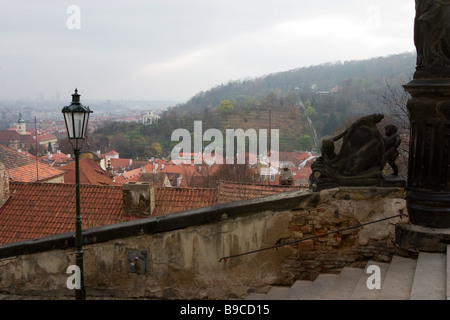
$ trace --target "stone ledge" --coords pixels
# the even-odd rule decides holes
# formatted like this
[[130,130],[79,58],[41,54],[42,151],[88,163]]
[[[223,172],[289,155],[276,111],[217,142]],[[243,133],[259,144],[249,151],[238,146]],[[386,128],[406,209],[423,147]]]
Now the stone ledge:
[[426,252],[445,253],[447,249],[447,245],[450,244],[450,228],[429,228],[412,224],[400,224],[395,226],[395,244],[402,249],[413,252],[425,251]]
[[313,185],[313,191],[321,191],[329,189],[347,187],[370,188],[372,187],[376,188],[380,188],[397,187],[404,188],[406,184],[405,180],[397,176],[384,176],[379,178],[371,178],[351,177],[338,179],[324,178],[318,179],[315,185]]

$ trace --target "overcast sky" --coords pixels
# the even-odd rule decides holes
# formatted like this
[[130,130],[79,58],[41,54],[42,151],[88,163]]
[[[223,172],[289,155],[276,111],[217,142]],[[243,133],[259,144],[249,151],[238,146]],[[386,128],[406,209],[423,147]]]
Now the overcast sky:
[[364,59],[415,50],[413,42],[414,0],[173,0],[67,0],[0,0],[0,100],[29,98],[34,99],[42,93],[46,99],[53,99],[58,92],[62,101],[69,100],[76,86],[84,99],[170,100],[183,102],[199,92],[233,80],[258,77],[277,72],[329,62]]

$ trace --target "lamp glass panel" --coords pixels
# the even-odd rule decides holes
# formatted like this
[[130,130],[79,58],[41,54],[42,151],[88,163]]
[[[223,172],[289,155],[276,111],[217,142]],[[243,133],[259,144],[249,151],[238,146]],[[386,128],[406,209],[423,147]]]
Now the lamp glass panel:
[[85,113],[84,118],[84,122],[83,135],[83,139],[86,136],[87,132],[88,123],[89,117],[89,113]]
[[74,138],[79,139],[83,139],[84,137],[84,121],[85,113],[83,112],[75,112],[73,113],[74,127]]
[[70,139],[74,138],[74,133],[73,120],[73,116],[72,112],[65,112],[64,114],[67,131],[69,138]]

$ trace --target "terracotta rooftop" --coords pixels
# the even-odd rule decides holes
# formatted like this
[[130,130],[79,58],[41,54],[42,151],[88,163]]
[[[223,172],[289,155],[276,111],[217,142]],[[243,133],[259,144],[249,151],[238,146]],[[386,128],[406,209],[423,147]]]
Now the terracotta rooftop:
[[25,144],[32,144],[36,142],[34,137],[31,135],[28,134],[24,135],[20,135],[20,143]]
[[[80,184],[101,185],[116,185],[113,180],[113,178],[90,158],[79,159],[80,176],[79,174]],[[64,171],[64,182],[70,184],[75,184],[75,161],[68,164],[60,167],[59,168]]]
[[35,163],[35,160],[17,151],[4,146],[0,144],[0,162],[2,162],[8,170],[12,169],[13,168],[20,167],[31,163]]
[[37,163],[35,162],[33,163],[7,170],[10,177],[10,180],[15,181],[25,182],[48,181],[60,177],[62,182],[63,180],[64,171],[58,169],[50,166],[43,163]]
[[129,167],[130,170],[138,169],[147,165],[151,163],[148,161],[132,161],[131,165]]
[[291,170],[294,175],[294,180],[298,179],[303,178],[309,179],[310,175],[311,175],[312,171],[311,167],[305,167],[297,168],[293,167],[295,168],[291,168]]
[[155,210],[152,215],[164,215],[198,208],[210,206],[217,204],[217,197],[218,193],[217,189],[197,188],[156,188],[155,193],[156,203]]
[[223,203],[261,197],[287,191],[299,190],[301,188],[297,186],[282,186],[278,185],[258,184],[241,183],[235,182],[224,181],[220,181],[218,189],[218,203]]
[[14,130],[0,130],[0,143],[8,143],[12,140],[20,140],[20,136],[18,132]]
[[68,163],[73,161],[73,157],[72,159],[71,155],[65,154],[61,152],[57,152],[55,153],[40,157],[40,159],[41,161],[46,162],[53,163],[53,165],[59,165]]
[[155,172],[157,173],[143,173],[139,176],[137,181],[142,182],[148,182],[152,183],[155,187],[171,187],[168,185],[166,185],[166,183],[170,183],[170,180],[169,182],[165,173],[161,173]]
[[43,181],[49,180],[58,177],[62,176],[64,172],[56,168],[47,165],[43,163],[36,163],[35,159],[15,150],[13,150],[2,145],[0,145],[0,162],[2,162],[7,170],[11,180],[16,181],[28,182]]
[[[47,183],[32,183],[10,182],[10,197],[0,209],[0,245],[13,242],[75,231],[75,185]],[[124,221],[122,206],[123,200],[122,187],[111,187],[87,185],[81,185],[81,205],[82,227],[85,228],[112,224]]]
[[42,134],[37,136],[37,141],[40,142],[50,140],[52,140],[56,139],[56,136],[52,134]]
[[130,167],[132,163],[132,159],[122,158],[116,159],[118,158],[110,158],[110,164],[114,171],[118,171],[129,170]]
[[23,144],[28,144],[35,143],[35,139],[30,133],[24,134],[23,135],[18,133],[15,129],[13,130],[0,130],[0,144],[8,144],[12,142],[13,141],[18,141]]
[[[46,236],[75,231],[75,184],[49,183],[25,183],[12,181],[9,186],[10,196],[0,209],[0,244],[38,238]],[[245,184],[221,181],[219,188],[172,188],[156,187],[155,192],[155,208],[152,216],[162,215],[210,206],[221,203],[265,196],[281,192],[299,189],[298,187],[288,187],[272,185]],[[107,225],[130,220],[134,217],[125,217],[123,213],[123,191],[121,186],[89,185],[81,183],[81,211],[83,228]],[[97,166],[91,159],[82,159],[81,162]]]
[[178,187],[191,187],[196,184],[198,185],[200,184],[194,182],[195,178],[199,178],[203,179],[205,177],[198,171],[198,167],[189,165],[178,165],[162,163],[149,163],[137,169],[130,170],[121,174],[121,175],[115,178],[115,182],[122,184],[126,182],[136,181],[140,181],[140,176],[147,173],[153,173],[166,174],[173,187],[177,187],[177,178],[181,177],[180,183],[182,184]]

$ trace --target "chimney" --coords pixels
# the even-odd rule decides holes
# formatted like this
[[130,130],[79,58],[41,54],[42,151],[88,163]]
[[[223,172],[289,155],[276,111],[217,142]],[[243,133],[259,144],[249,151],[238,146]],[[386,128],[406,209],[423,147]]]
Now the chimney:
[[107,173],[111,175],[115,174],[113,172],[113,168],[111,166],[111,162],[109,158],[108,157],[106,171],[109,172]]
[[128,182],[123,185],[123,207],[124,215],[129,216],[136,216],[141,217],[150,216],[154,210],[155,206],[155,189],[153,185],[147,182]]
[[293,176],[292,172],[290,168],[284,167],[281,172],[280,177],[280,185],[283,185],[288,186],[293,185]]
[[4,165],[0,161],[0,207],[8,200],[9,196],[9,180],[7,171]]

